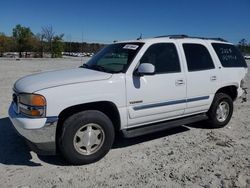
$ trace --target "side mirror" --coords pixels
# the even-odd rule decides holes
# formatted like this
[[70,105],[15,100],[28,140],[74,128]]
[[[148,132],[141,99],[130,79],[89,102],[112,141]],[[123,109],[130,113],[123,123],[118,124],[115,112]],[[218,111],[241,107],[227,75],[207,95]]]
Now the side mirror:
[[138,74],[141,76],[146,75],[151,75],[155,74],[155,66],[153,64],[147,63],[144,63],[140,64],[138,68],[137,73]]

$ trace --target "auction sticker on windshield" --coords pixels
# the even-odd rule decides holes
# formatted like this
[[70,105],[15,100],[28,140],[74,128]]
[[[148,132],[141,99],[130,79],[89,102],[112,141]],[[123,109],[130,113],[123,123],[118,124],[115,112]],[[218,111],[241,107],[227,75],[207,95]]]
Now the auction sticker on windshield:
[[140,46],[132,44],[131,44],[127,44],[122,48],[125,49],[135,50]]

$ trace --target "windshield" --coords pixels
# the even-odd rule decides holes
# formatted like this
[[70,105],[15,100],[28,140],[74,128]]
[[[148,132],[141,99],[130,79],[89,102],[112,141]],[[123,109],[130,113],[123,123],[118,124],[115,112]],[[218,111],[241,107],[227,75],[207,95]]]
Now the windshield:
[[140,49],[143,45],[143,43],[137,42],[135,43],[118,43],[109,45],[104,48],[99,52],[91,59],[86,63],[81,66],[82,68],[86,68],[94,70],[106,72],[111,73],[115,73],[126,72],[127,69]]

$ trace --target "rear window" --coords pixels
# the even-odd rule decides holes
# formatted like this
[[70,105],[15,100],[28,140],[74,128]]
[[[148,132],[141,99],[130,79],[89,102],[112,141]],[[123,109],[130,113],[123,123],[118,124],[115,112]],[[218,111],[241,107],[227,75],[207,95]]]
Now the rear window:
[[247,65],[244,58],[240,52],[234,45],[226,44],[216,43],[212,43],[212,45],[217,55],[218,56],[223,67],[247,67]]

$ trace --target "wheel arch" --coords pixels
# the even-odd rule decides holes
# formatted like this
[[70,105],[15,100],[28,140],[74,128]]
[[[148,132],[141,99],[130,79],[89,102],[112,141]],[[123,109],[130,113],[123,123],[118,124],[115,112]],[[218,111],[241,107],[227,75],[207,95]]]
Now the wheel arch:
[[115,129],[115,131],[119,131],[121,125],[120,114],[117,107],[113,102],[107,101],[100,101],[96,102],[93,102],[76,105],[68,107],[60,112],[60,113],[58,117],[58,121],[56,131],[56,140],[58,143],[58,139],[62,132],[62,126],[65,120],[72,115],[79,112],[87,110],[97,110],[102,112],[109,117],[112,122]]
[[232,98],[233,101],[235,101],[238,95],[237,88],[239,88],[235,85],[227,85],[229,86],[225,86],[217,90],[216,93],[224,93],[228,95]]

